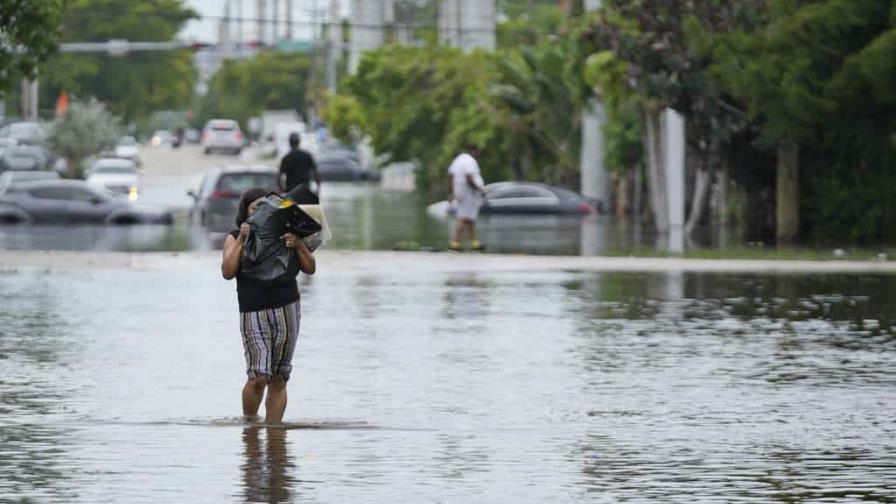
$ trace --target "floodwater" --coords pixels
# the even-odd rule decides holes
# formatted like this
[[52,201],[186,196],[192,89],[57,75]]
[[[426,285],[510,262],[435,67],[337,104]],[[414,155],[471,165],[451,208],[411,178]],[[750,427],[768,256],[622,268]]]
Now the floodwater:
[[[322,200],[334,237],[327,247],[333,249],[368,250],[442,250],[446,248],[454,220],[436,218],[426,213],[426,201],[416,193],[383,190],[374,184],[328,183],[323,186]],[[186,187],[199,185],[197,181],[148,186],[140,198],[142,204],[171,209],[175,212],[176,224],[172,226],[143,225],[139,226],[0,226],[0,249],[33,250],[147,251],[181,251],[219,249],[224,237],[219,234],[209,234],[199,227],[189,225],[187,214],[191,201],[186,195]],[[658,246],[650,230],[616,222],[608,217],[552,216],[531,216],[482,216],[478,223],[480,236],[490,252],[511,253],[581,255],[616,254]]]
[[327,270],[302,282],[303,320],[286,414],[287,428],[273,429],[243,424],[238,417],[243,364],[233,284],[222,281],[211,257],[200,268],[176,270],[2,270],[0,282],[0,499],[46,502],[532,502],[835,502],[896,501],[896,289],[891,276],[662,274],[546,272],[384,274]]

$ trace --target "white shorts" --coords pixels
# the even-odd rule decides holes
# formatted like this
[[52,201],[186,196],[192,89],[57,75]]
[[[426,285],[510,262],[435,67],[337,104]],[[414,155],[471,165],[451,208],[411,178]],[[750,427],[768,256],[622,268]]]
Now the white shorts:
[[473,220],[477,219],[478,215],[483,199],[480,193],[471,190],[469,191],[463,191],[459,194],[456,195],[456,218],[464,220]]

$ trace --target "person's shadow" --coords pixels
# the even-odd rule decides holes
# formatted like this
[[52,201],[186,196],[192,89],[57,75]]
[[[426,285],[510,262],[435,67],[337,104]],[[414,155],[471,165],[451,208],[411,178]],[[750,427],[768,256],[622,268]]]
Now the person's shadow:
[[[244,463],[242,467],[244,502],[264,502],[269,503],[292,502],[292,486],[294,479],[290,473],[293,467],[287,448],[286,437],[287,429],[257,425],[244,427],[243,433],[244,455]],[[263,448],[260,440],[260,434],[263,430],[265,434],[265,442]]]

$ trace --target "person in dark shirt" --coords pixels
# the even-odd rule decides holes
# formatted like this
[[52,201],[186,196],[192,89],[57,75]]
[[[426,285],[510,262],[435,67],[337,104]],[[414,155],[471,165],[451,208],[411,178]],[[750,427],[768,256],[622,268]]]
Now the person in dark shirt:
[[321,183],[321,179],[313,158],[309,152],[299,149],[300,141],[299,134],[293,133],[289,135],[290,152],[285,155],[280,162],[278,182],[282,191],[286,192],[290,191],[300,184],[304,184],[308,186],[312,176],[317,184],[317,192],[320,191]]
[[[248,419],[255,419],[266,388],[266,423],[281,423],[287,400],[286,383],[289,379],[292,367],[292,359],[298,336],[300,317],[300,297],[297,282],[294,278],[274,284],[258,282],[242,276],[241,263],[244,242],[252,230],[246,220],[269,191],[259,188],[245,190],[240,199],[236,221],[238,228],[231,231],[224,241],[222,267],[222,276],[228,280],[236,278],[242,337],[248,378],[242,392],[243,415]],[[286,247],[297,253],[301,272],[312,276],[316,270],[315,259],[303,240],[293,233],[285,233],[282,238]]]

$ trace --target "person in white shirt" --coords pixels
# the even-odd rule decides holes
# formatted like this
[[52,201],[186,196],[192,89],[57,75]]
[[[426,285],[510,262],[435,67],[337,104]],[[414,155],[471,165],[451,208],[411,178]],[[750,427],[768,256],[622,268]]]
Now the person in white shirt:
[[484,185],[477,159],[481,154],[477,145],[467,145],[466,152],[460,154],[453,160],[448,169],[450,199],[455,202],[457,220],[450,244],[450,250],[460,251],[463,231],[468,230],[472,250],[482,250],[483,248],[476,235],[475,224],[484,195]]

